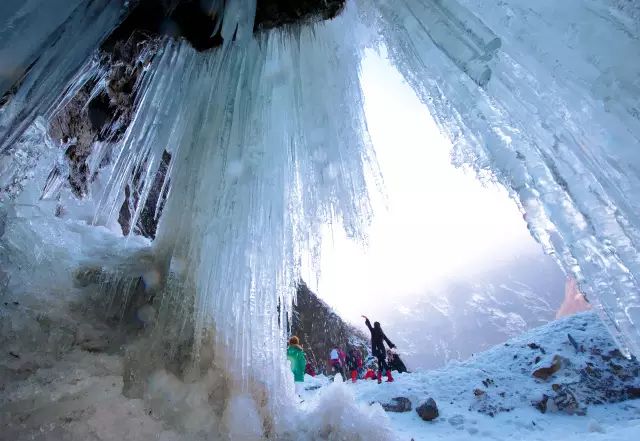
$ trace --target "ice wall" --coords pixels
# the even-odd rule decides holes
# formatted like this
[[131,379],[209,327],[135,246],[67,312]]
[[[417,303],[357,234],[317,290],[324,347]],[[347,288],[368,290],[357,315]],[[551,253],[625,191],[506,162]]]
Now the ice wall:
[[[593,1],[540,1],[525,4],[517,1],[461,1],[460,5],[468,9],[464,14],[451,7],[452,15],[472,26],[451,27],[449,38],[453,41],[473,40],[490,29],[501,41],[502,47],[488,64],[493,76],[479,88],[474,74],[460,75],[461,60],[469,59],[468,46],[443,45],[437,40],[447,40],[440,28],[434,29],[430,10],[449,2],[409,0],[397,3],[380,0],[366,1],[375,12],[368,17],[379,32],[393,62],[405,76],[454,142],[459,160],[472,163],[480,170],[488,171],[507,187],[518,201],[534,236],[560,260],[565,270],[574,274],[588,297],[602,308],[616,331],[622,331],[627,346],[637,353],[640,349],[640,311],[639,286],[640,206],[636,195],[640,194],[640,157],[637,153],[639,145],[640,52],[637,8],[621,2]],[[463,19],[470,13],[482,21],[482,26]]]

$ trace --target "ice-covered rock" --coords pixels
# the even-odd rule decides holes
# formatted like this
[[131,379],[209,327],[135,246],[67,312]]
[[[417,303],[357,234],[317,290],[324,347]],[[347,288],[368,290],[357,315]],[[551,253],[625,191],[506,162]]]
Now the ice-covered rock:
[[419,405],[416,409],[417,414],[425,421],[431,421],[435,419],[439,416],[439,411],[436,403],[433,398],[428,398],[425,402]]

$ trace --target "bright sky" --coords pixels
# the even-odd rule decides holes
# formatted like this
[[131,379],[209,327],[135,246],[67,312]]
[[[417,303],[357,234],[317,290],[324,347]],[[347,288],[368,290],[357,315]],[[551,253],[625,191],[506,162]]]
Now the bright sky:
[[450,161],[451,144],[439,131],[433,119],[397,70],[378,54],[371,52],[364,62],[362,77],[368,126],[384,178],[389,210],[378,200],[375,206],[376,215],[369,234],[370,242],[368,250],[349,240],[340,232],[328,233],[324,244],[320,280],[316,287],[314,280],[308,280],[310,286],[348,321],[359,323],[361,313],[373,317],[385,308],[385,298],[422,295],[430,290],[436,292],[439,285],[461,273],[467,276],[508,259],[515,253],[540,252],[539,247],[530,237],[522,216],[504,188],[481,183],[472,172],[454,167]]

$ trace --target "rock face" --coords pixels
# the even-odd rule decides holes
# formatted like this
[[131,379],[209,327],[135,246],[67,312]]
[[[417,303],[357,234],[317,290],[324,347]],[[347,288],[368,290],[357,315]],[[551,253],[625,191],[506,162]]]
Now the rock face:
[[331,348],[335,346],[345,348],[350,345],[359,347],[368,346],[368,338],[352,326],[348,324],[303,283],[298,286],[297,300],[293,310],[293,322],[291,328],[292,334],[300,338],[308,359],[319,371],[324,371]]
[[[207,3],[199,0],[139,0],[128,16],[114,32],[108,41],[115,41],[124,39],[135,30],[141,31],[149,35],[165,35],[176,38],[183,38],[198,51],[204,51],[221,45],[223,41],[219,32],[213,32],[216,28],[218,18],[215,13],[207,8]],[[257,0],[254,31],[288,25],[330,19],[339,14],[345,5],[345,0]]]
[[438,406],[433,398],[429,398],[427,401],[416,408],[416,411],[421,418],[426,421],[431,421],[435,419],[439,416]]
[[411,411],[412,407],[411,401],[405,397],[393,397],[390,403],[382,403],[381,405],[385,411],[390,412],[394,412],[399,413]]
[[345,0],[258,0],[256,7],[255,29],[267,29],[290,24],[313,21],[318,19],[323,20],[330,19],[338,15],[345,5]]
[[[97,56],[103,76],[91,77],[78,91],[65,106],[61,107],[52,117],[49,124],[49,135],[64,148],[67,161],[66,170],[58,165],[51,173],[44,191],[49,198],[55,197],[56,185],[59,176],[64,173],[73,193],[80,198],[87,196],[90,181],[94,179],[100,168],[110,162],[110,152],[107,145],[105,151],[95,152],[97,141],[108,143],[120,140],[131,120],[137,91],[136,85],[140,81],[146,65],[150,62],[157,49],[158,39],[151,39],[142,33],[134,32],[127,40],[115,42]],[[93,153],[92,161],[96,163],[91,167],[88,160]]]

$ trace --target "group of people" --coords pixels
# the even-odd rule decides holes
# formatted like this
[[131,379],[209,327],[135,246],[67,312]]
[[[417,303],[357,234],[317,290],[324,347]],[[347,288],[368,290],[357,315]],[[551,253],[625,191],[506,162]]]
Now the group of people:
[[[371,334],[371,356],[364,362],[361,350],[355,347],[351,347],[345,353],[340,347],[335,347],[330,350],[328,364],[335,375],[340,374],[346,382],[348,373],[354,384],[358,379],[375,380],[381,384],[383,373],[387,375],[387,382],[394,381],[391,371],[396,370],[401,373],[408,371],[397,353],[396,347],[383,332],[379,322],[374,322],[373,327],[367,316],[361,316],[365,319],[365,323]],[[306,373],[315,377],[315,370],[307,360],[303,349],[297,336],[292,336],[289,341],[287,356],[293,373],[298,395]],[[386,350],[384,342],[389,346]]]
[[329,356],[329,365],[334,374],[340,374],[345,382],[347,378],[347,373],[349,373],[352,381],[355,383],[363,368],[363,364],[362,353],[358,348],[352,347],[345,353],[342,349],[335,347],[331,349]]

